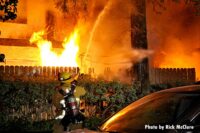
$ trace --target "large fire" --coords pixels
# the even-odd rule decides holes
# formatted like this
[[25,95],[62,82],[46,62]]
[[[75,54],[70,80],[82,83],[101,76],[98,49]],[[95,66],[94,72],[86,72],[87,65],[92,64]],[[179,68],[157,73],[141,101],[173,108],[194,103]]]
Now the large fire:
[[62,66],[75,67],[79,67],[78,62],[79,40],[78,30],[75,30],[70,36],[69,38],[65,38],[62,44],[64,48],[64,49],[61,54],[59,54],[54,51],[53,50],[52,46],[52,42],[44,38],[45,32],[43,31],[33,33],[32,37],[30,38],[30,42],[32,43],[36,43],[40,51],[41,63],[42,66]]
[[192,45],[188,45],[190,42],[183,40],[185,41],[181,41],[173,38],[170,38],[170,40],[166,41],[166,45],[169,47],[165,47],[163,51],[159,54],[157,54],[153,61],[155,67],[166,68],[195,68],[197,81],[198,80],[200,79],[200,73],[199,56],[200,58],[199,50],[198,46]]

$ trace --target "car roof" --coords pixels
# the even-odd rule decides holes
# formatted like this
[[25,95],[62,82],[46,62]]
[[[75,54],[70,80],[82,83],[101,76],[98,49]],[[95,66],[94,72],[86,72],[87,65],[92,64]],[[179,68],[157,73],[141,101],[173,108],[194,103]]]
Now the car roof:
[[175,93],[175,95],[178,94],[193,94],[191,95],[196,94],[194,95],[198,94],[196,95],[200,94],[200,85],[187,85],[189,86],[184,86],[172,88],[167,89],[152,93],[145,96],[137,100],[130,104],[126,107],[124,109],[126,108],[128,110],[133,107],[130,106],[132,106],[136,107],[149,102],[156,99],[160,98],[167,95],[169,96],[173,96]]
[[133,102],[135,106],[136,104],[136,107],[138,103],[138,105],[146,103],[154,99],[156,99],[163,96],[163,95],[180,94],[200,94],[200,85],[187,85],[189,86],[184,86],[171,88],[155,92],[147,95]]
[[186,86],[183,86],[172,88],[167,89],[156,92],[154,93],[200,93],[200,85],[190,85]]
[[145,102],[143,103],[145,103],[152,100],[162,96],[165,95],[170,94],[168,95],[175,94],[200,94],[200,85],[189,85],[187,86],[183,86],[171,88],[163,90],[157,91],[158,92],[151,93],[135,101],[134,104],[141,103]]

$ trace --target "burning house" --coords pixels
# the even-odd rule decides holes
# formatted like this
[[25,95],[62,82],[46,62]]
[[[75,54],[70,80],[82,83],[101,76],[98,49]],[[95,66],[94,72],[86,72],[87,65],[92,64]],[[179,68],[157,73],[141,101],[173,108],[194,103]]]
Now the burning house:
[[[131,34],[137,33],[135,20],[130,16],[137,16],[138,10],[133,0],[129,0],[125,2],[121,0],[117,1],[113,0],[98,0],[92,1],[82,0],[75,2],[71,0],[67,2],[63,0],[48,0],[50,1],[40,0],[35,1],[29,0],[20,0],[17,4],[17,19],[4,22],[0,22],[0,53],[6,54],[6,65],[23,66],[56,66],[79,67],[82,72],[89,72],[98,75],[106,75],[106,77],[124,77],[121,79],[130,80],[127,76],[125,71],[131,68],[133,64],[140,62],[148,56],[149,60],[143,63],[147,66],[151,66],[144,69],[140,65],[136,65],[134,70],[138,72],[136,79],[145,73],[144,80],[149,80],[145,78],[150,73],[150,83],[158,83],[161,79],[157,79],[158,75],[166,71],[158,72],[154,68],[195,68],[196,72],[196,77],[194,69],[190,70],[184,70],[180,72],[186,75],[186,80],[190,78],[191,82],[200,77],[199,59],[199,27],[200,17],[192,13],[192,4],[187,4],[170,2],[157,7],[152,6],[152,2],[146,2],[146,14],[140,26],[146,25],[146,43],[144,47],[137,47],[141,44],[137,44],[141,39],[136,40]],[[167,70],[168,75],[175,72],[179,73],[179,70]],[[106,74],[103,73],[106,67]],[[170,76],[167,80],[170,82]],[[166,80],[163,77],[162,81]]]
[[[26,65],[24,66],[44,65],[49,66],[50,64],[42,62],[43,54],[49,52],[50,56],[48,56],[48,60],[55,63],[57,57],[51,57],[51,52],[58,55],[62,52],[63,46],[62,48],[62,43],[66,43],[67,39],[64,38],[71,32],[73,32],[71,27],[73,27],[74,20],[67,19],[68,23],[64,24],[61,20],[63,18],[62,13],[54,9],[55,3],[52,1],[46,2],[42,0],[37,1],[25,0],[19,0],[17,7],[17,14],[18,16],[16,20],[12,21],[1,22],[1,37],[0,41],[1,47],[1,52],[6,54],[6,65]],[[73,43],[77,39],[71,37],[70,40],[68,38],[69,43]],[[73,33],[75,34],[70,36],[77,37],[77,33]],[[35,32],[40,32],[37,36]],[[43,50],[45,46],[48,50]],[[77,48],[75,48],[75,52],[77,53]],[[72,63],[72,67],[76,64]],[[31,44],[34,40],[35,43]],[[64,36],[65,32],[67,35]],[[68,47],[73,47],[72,45]],[[56,52],[52,52],[53,50]],[[66,52],[70,53],[69,51]],[[40,33],[43,32],[43,34]]]

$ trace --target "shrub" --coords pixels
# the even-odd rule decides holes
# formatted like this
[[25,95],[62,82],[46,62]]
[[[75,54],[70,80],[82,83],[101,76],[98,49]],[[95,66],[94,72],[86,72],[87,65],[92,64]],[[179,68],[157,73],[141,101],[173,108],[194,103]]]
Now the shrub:
[[[26,130],[33,131],[38,131],[42,129],[45,130],[52,130],[54,120],[43,121],[39,119],[33,120],[32,115],[35,114],[36,116],[43,112],[48,112],[50,106],[52,106],[51,100],[52,96],[55,92],[54,88],[59,82],[32,81],[28,82],[22,81],[0,81],[0,107],[1,111],[0,116],[0,130],[9,130],[28,131]],[[91,108],[85,108],[85,113],[87,117],[85,123],[85,127],[91,129],[95,129],[100,122],[117,111],[131,102],[137,99],[135,87],[131,85],[121,83],[117,81],[108,81],[93,79],[86,75],[82,75],[79,80],[78,85],[83,86],[86,90],[86,94],[80,98],[84,100],[87,107],[93,107],[92,113],[88,110]],[[25,112],[22,108],[22,106],[26,106],[31,109],[29,113]]]

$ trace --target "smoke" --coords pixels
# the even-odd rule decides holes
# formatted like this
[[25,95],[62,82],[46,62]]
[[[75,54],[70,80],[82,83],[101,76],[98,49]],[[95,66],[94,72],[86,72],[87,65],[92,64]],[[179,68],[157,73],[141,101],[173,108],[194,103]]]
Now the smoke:
[[[95,74],[99,75],[103,75],[109,79],[116,78],[121,78],[125,79],[126,77],[121,73],[125,73],[125,71],[130,70],[131,66],[136,62],[150,55],[152,51],[132,49],[131,44],[131,26],[130,22],[131,13],[135,13],[135,8],[131,0],[111,0],[98,3],[99,1],[96,0],[92,9],[96,11],[96,14],[92,13],[94,19],[91,20],[92,24],[89,26],[93,25],[89,32],[90,37],[92,36],[92,38],[88,38],[91,41],[85,41],[87,42],[83,45],[87,47],[89,44],[89,49],[86,56],[84,61],[87,62],[87,66],[94,68]],[[109,68],[109,72],[105,72],[105,68]]]
[[165,3],[166,10],[160,14],[156,14],[152,9],[152,5],[148,3],[147,10],[147,20],[148,34],[148,38],[149,48],[154,50],[154,53],[151,58],[151,66],[158,67],[189,68],[194,67],[196,70],[197,78],[200,78],[200,60],[199,62],[200,54],[199,50],[200,48],[200,17],[195,15],[194,10],[192,5],[185,5],[183,1],[177,4],[178,3],[169,2]]

